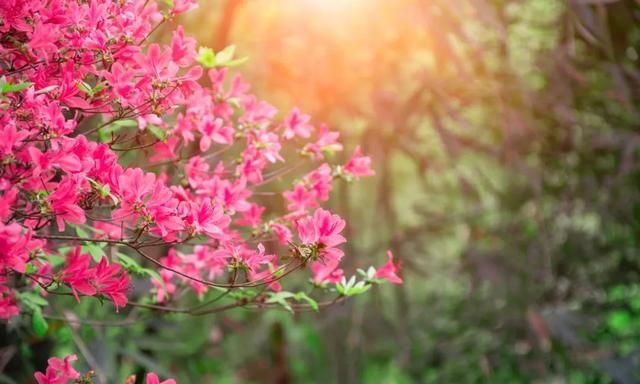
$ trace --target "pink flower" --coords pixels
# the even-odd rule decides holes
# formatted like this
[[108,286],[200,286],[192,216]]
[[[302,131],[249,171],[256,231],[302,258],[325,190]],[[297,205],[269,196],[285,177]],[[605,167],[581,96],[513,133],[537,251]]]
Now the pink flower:
[[143,198],[153,191],[156,178],[155,174],[151,173],[145,173],[141,168],[136,168],[134,169],[127,169],[118,179],[119,189],[118,191],[124,200],[132,204],[143,203]]
[[302,184],[297,184],[292,191],[283,192],[283,195],[289,202],[287,209],[292,212],[299,211],[305,211],[309,208],[313,208],[318,206],[318,203],[316,199],[316,195],[312,192],[307,190],[307,188]]
[[80,253],[80,247],[75,247],[67,256],[67,261],[65,266],[61,272],[61,281],[68,285],[71,289],[77,301],[79,301],[79,294],[90,296],[101,294],[107,296],[113,302],[116,309],[127,304],[126,292],[130,283],[128,277],[119,264],[109,264],[106,257],[103,256],[99,264],[95,267],[91,267],[91,263],[92,259],[90,255]]
[[271,228],[275,234],[278,239],[279,242],[284,245],[288,245],[289,243],[292,239],[292,235],[290,230],[285,225],[277,223],[273,223],[272,225],[271,223]]
[[104,222],[99,221],[95,221],[93,224],[95,230],[97,230],[96,233],[95,238],[100,239],[120,239],[124,237],[123,229],[120,226]]
[[173,6],[171,10],[171,14],[174,15],[190,11],[198,6],[197,1],[199,0],[174,0],[173,2]]
[[297,221],[297,225],[298,235],[302,243],[306,245],[317,245],[322,262],[327,263],[331,263],[338,262],[345,253],[341,250],[335,247],[347,241],[340,233],[345,228],[345,221],[337,215],[323,209],[317,209],[313,216],[308,216]]
[[79,294],[91,296],[95,295],[97,291],[92,282],[95,276],[95,270],[90,268],[91,256],[87,254],[80,254],[80,247],[75,247],[67,256],[66,265],[62,271],[61,276],[61,280],[71,288],[73,294],[79,303]]
[[205,180],[208,176],[209,171],[210,167],[208,163],[200,156],[194,156],[190,158],[185,167],[185,173],[187,177],[188,182],[192,187],[197,188],[203,180]]
[[7,191],[4,191],[4,195],[0,196],[0,221],[5,221],[11,212],[11,206],[14,204],[18,190],[13,188]]
[[198,128],[201,134],[202,134],[199,147],[201,152],[206,152],[210,147],[212,142],[220,144],[232,144],[234,129],[225,124],[223,120],[219,118],[213,118],[213,116],[204,116]]
[[285,161],[280,154],[281,144],[278,137],[275,133],[266,131],[265,130],[261,130],[255,133],[255,140],[250,141],[250,147],[256,149],[258,153],[271,163],[274,163],[278,161]]
[[0,319],[8,319],[19,314],[20,310],[15,299],[15,291],[5,286],[6,281],[5,277],[0,275]]
[[152,228],[152,232],[158,234],[166,240],[173,239],[176,232],[182,230],[184,226],[183,220],[178,215],[177,209],[179,202],[173,195],[170,189],[165,186],[162,182],[157,182],[151,195],[145,205],[146,209],[156,226]]
[[125,293],[126,293],[130,283],[126,273],[122,271],[122,267],[118,264],[109,264],[106,257],[103,256],[100,262],[95,269],[95,277],[94,284],[97,290],[97,293],[102,294],[110,298],[116,307],[116,311],[121,307],[126,305],[128,301]]
[[39,23],[35,25],[34,30],[28,43],[28,47],[45,55],[57,49],[56,43],[58,31],[55,25],[49,24]]
[[223,187],[219,197],[225,209],[234,212],[242,212],[247,210],[250,208],[250,204],[246,199],[250,197],[252,193],[251,190],[247,189],[246,181],[243,177],[232,183],[227,181],[223,183]]
[[375,173],[370,167],[371,160],[369,156],[362,156],[360,146],[357,146],[350,160],[345,164],[343,168],[345,172],[354,176],[354,177],[371,176],[375,174]]
[[131,69],[125,68],[121,63],[117,62],[111,66],[110,71],[102,71],[102,75],[109,83],[116,99],[120,101],[122,105],[126,107],[130,104],[129,99],[129,95],[134,89],[134,84],[131,82],[135,74]]
[[375,277],[377,278],[384,279],[392,283],[397,284],[402,284],[403,280],[396,274],[399,270],[399,264],[393,264],[393,255],[390,249],[387,253],[388,257],[388,261],[381,267],[377,271]]
[[212,206],[210,199],[206,199],[198,205],[193,205],[192,208],[191,215],[187,218],[187,222],[193,226],[195,235],[203,233],[212,238],[219,239],[224,239],[226,236],[224,231],[228,226],[231,220],[225,213],[221,205]]
[[347,241],[340,233],[345,228],[345,221],[335,214],[332,214],[328,211],[321,208],[316,210],[313,216],[304,218],[298,221],[298,233],[301,240],[304,244],[314,243],[318,243],[326,247],[334,247]]
[[312,263],[310,267],[313,274],[313,281],[320,283],[330,282],[331,283],[338,283],[344,278],[344,274],[342,269],[337,268],[337,263],[325,263],[318,261]]
[[324,152],[333,153],[331,152],[341,151],[343,148],[342,144],[337,141],[340,135],[340,133],[336,131],[330,131],[326,124],[321,124],[317,142],[310,143],[305,146],[304,150],[312,153],[315,159],[320,160],[324,159]]
[[285,118],[284,125],[285,129],[284,134],[285,139],[290,139],[296,136],[306,138],[310,137],[311,133],[314,127],[308,123],[310,120],[310,116],[302,113],[300,111],[298,108],[294,108],[290,114]]
[[242,99],[242,105],[245,110],[244,115],[239,120],[240,122],[261,125],[270,122],[277,112],[276,108],[264,101],[258,100],[255,96],[251,95]]
[[38,384],[66,384],[70,380],[76,380],[80,378],[80,373],[75,370],[70,364],[77,359],[77,355],[69,355],[62,360],[55,357],[48,359],[48,366],[44,374],[40,372],[36,372],[34,376]]
[[261,217],[266,208],[252,202],[249,209],[241,213],[242,218],[236,222],[241,225],[246,225],[255,228],[259,225],[262,221]]
[[0,271],[9,268],[22,273],[25,271],[25,266],[31,252],[41,247],[45,242],[41,240],[33,240],[31,229],[25,233],[21,225],[17,223],[13,223],[6,225],[0,222]]
[[232,247],[233,253],[230,258],[237,262],[241,262],[247,273],[248,279],[254,282],[259,281],[268,282],[268,287],[275,291],[281,290],[281,287],[273,273],[277,268],[277,257],[273,254],[268,254],[265,252],[265,248],[262,244],[258,244],[257,250],[250,249],[246,247]]
[[305,183],[310,186],[310,188],[314,193],[317,199],[321,201],[325,201],[329,199],[329,195],[332,188],[332,171],[330,166],[326,163],[323,163],[320,167],[313,171],[308,174],[304,179]]
[[193,63],[196,56],[195,48],[196,42],[194,38],[185,38],[184,31],[182,26],[178,26],[178,28],[174,31],[171,43],[171,57],[173,61],[182,67],[186,67]]
[[161,382],[160,381],[158,376],[154,373],[148,373],[146,377],[146,384],[176,384],[176,381],[172,379],[168,379]]
[[83,224],[86,220],[84,211],[77,203],[77,193],[80,188],[80,183],[69,178],[65,178],[47,198],[52,210],[55,215],[58,228],[61,232],[65,230],[65,221],[76,224]]

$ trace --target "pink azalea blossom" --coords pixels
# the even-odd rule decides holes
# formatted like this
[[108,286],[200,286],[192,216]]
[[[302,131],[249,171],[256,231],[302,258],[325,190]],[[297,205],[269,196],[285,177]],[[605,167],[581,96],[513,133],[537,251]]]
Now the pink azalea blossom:
[[308,123],[310,120],[310,116],[302,113],[300,111],[298,108],[294,108],[290,114],[285,118],[284,125],[284,137],[287,139],[291,139],[296,136],[304,138],[309,138],[314,127]]
[[313,280],[317,283],[323,283],[327,282],[332,283],[339,283],[343,279],[344,275],[343,270],[337,267],[337,263],[325,263],[318,261],[312,263],[310,267],[313,274]]
[[370,167],[371,160],[369,156],[362,156],[360,147],[357,145],[350,160],[345,164],[343,168],[345,172],[352,175],[356,177],[371,176],[375,174],[375,173]]
[[122,271],[122,267],[118,264],[109,264],[105,256],[96,267],[91,267],[92,256],[80,253],[80,247],[75,247],[67,256],[66,264],[61,274],[61,281],[68,285],[71,289],[74,296],[79,302],[79,294],[93,296],[97,294],[101,294],[106,296],[113,302],[116,309],[127,304],[126,292],[130,283],[126,273]]
[[315,159],[320,160],[324,159],[324,153],[326,152],[330,153],[334,152],[341,151],[343,148],[342,144],[338,142],[338,140],[340,133],[336,131],[330,131],[326,124],[321,124],[319,130],[318,138],[316,142],[307,144],[304,150],[308,152],[312,153]]
[[0,319],[8,319],[15,316],[19,314],[20,310],[15,299],[15,291],[5,286],[6,280],[5,276],[0,276]]
[[187,223],[193,226],[195,235],[203,233],[213,238],[220,239],[225,239],[225,230],[230,222],[230,218],[224,214],[223,208],[219,205],[212,206],[210,200],[206,200],[201,203],[192,207],[191,215],[187,218]]
[[48,359],[48,366],[44,374],[40,372],[36,372],[34,376],[38,384],[66,384],[70,380],[76,380],[80,378],[80,373],[75,370],[71,365],[73,361],[77,360],[77,355],[69,355],[62,360],[56,357]]
[[335,247],[347,241],[341,234],[346,222],[337,215],[323,209],[317,209],[313,216],[308,216],[301,219],[296,222],[299,238],[302,243],[308,245],[314,245],[318,246],[321,262],[328,263],[335,263],[339,262],[345,252]]
[[146,384],[176,384],[176,381],[172,379],[168,379],[161,382],[160,381],[158,376],[154,373],[148,373],[146,377]]
[[377,271],[375,277],[386,280],[392,283],[397,284],[402,284],[403,280],[396,274],[399,270],[399,264],[393,264],[393,255],[391,251],[387,251],[388,261],[381,267]]
[[198,6],[197,1],[198,0],[174,0],[173,2],[173,6],[171,10],[171,14],[174,15],[190,11]]
[[305,211],[309,208],[313,208],[318,206],[318,203],[316,199],[316,194],[309,190],[302,184],[297,184],[292,191],[287,191],[282,194],[289,202],[287,206],[288,210],[293,212],[300,211]]
[[261,217],[266,208],[252,202],[249,209],[241,213],[242,219],[238,220],[238,224],[242,225],[246,225],[255,228],[259,225],[262,221]]
[[55,216],[59,231],[64,231],[65,227],[65,221],[70,223],[79,224],[83,224],[86,220],[84,210],[78,205],[77,198],[77,191],[81,188],[79,182],[70,178],[66,178],[63,182],[59,183],[57,189],[51,193],[47,199]]
[[100,262],[95,269],[95,276],[93,284],[95,285],[97,292],[110,298],[117,310],[121,307],[126,305],[128,301],[126,293],[130,283],[126,273],[122,271],[122,267],[117,263],[109,264],[106,257],[103,256]]

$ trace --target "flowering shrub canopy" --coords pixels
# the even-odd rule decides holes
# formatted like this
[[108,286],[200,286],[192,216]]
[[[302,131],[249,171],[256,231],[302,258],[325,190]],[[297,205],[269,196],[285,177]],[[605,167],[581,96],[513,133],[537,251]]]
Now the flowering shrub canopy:
[[[318,307],[314,299],[282,290],[281,278],[309,265],[313,284],[338,295],[333,301],[362,292],[385,279],[395,283],[401,282],[391,261],[380,270],[362,271],[363,280],[346,279],[341,268],[344,219],[319,207],[329,199],[333,182],[373,175],[369,160],[358,147],[344,166],[326,162],[332,153],[343,150],[338,134],[321,124],[316,130],[309,116],[296,109],[280,118],[275,107],[251,94],[249,85],[227,68],[242,61],[233,58],[233,47],[216,54],[205,47],[196,52],[196,42],[177,27],[168,46],[150,42],[151,33],[160,25],[197,5],[193,0],[175,0],[167,7],[148,0],[8,0],[0,3],[0,190],[0,318],[11,319],[22,312],[32,316],[35,333],[46,333],[47,295],[70,295],[79,302],[84,295],[110,300],[116,311],[133,304],[156,310],[200,315],[218,310],[176,307],[176,289],[186,286],[202,298],[211,288],[226,292],[254,287],[267,287],[248,297],[240,295],[232,306],[283,306],[290,310],[303,306]],[[73,355],[62,361],[53,357],[45,373],[36,373],[38,383],[60,383],[81,378],[70,365]],[[134,303],[130,295],[133,274],[150,280],[152,291]],[[286,190],[270,192],[264,190],[297,171],[297,176]],[[164,257],[151,256],[149,249],[160,249]],[[159,383],[159,379],[150,373],[146,383]],[[297,149],[285,157],[285,146]],[[284,212],[271,208],[281,205],[287,208]]]

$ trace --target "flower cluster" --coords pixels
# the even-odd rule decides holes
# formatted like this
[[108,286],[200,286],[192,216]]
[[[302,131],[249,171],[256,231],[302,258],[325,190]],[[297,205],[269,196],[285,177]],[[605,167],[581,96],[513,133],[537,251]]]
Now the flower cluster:
[[[191,288],[201,298],[211,287],[228,289],[264,285],[275,291],[282,289],[280,278],[309,264],[313,282],[319,285],[345,280],[340,264],[345,253],[337,247],[347,240],[340,234],[347,223],[319,206],[329,199],[333,182],[373,175],[369,159],[357,147],[347,164],[329,164],[330,154],[343,149],[338,134],[323,125],[313,126],[310,117],[297,109],[280,116],[275,107],[251,94],[249,85],[223,65],[230,53],[218,54],[213,65],[196,53],[196,42],[178,26],[169,44],[152,43],[152,34],[160,24],[197,6],[193,0],[175,0],[165,9],[153,0],[9,0],[0,2],[0,133],[4,139],[0,144],[0,319],[18,315],[23,290],[29,289],[43,295],[54,293],[99,297],[111,301],[117,310],[128,304],[132,272],[150,277],[157,305],[172,301],[179,287]],[[40,383],[77,379],[77,374],[67,363],[52,359],[46,373],[36,375]],[[388,265],[376,276],[394,282],[401,281]],[[258,295],[240,304],[266,304],[268,300]],[[273,192],[264,189],[286,181],[291,187]],[[155,258],[146,251],[154,247],[166,253]],[[297,170],[299,178],[292,182],[284,177]],[[286,212],[278,212],[279,205],[286,205]],[[36,314],[33,304],[23,303]],[[284,151],[285,145],[298,151]],[[147,382],[159,381],[151,375]]]
[[[40,372],[36,372],[34,376],[38,384],[50,384],[87,383],[92,383],[93,372],[89,372],[83,376],[71,366],[72,362],[77,360],[77,355],[69,355],[62,360],[56,357],[48,359],[48,365],[44,373]],[[145,384],[176,384],[176,381],[172,379],[168,379],[161,382],[157,374],[152,372],[147,374]],[[130,382],[135,382],[135,376],[130,376],[133,380]],[[127,384],[131,381],[127,380]]]
[[72,380],[80,379],[80,373],[71,366],[72,362],[77,360],[77,355],[69,355],[62,360],[56,357],[48,359],[48,365],[44,374],[41,372],[36,372],[35,375],[36,382],[39,384],[65,384]]

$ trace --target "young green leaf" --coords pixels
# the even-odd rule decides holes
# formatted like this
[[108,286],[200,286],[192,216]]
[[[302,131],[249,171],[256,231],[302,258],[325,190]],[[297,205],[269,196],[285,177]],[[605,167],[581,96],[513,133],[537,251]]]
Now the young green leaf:
[[319,309],[319,306],[317,302],[306,294],[305,292],[301,291],[295,295],[295,299],[298,301],[304,301],[316,311],[320,310]]
[[82,246],[82,252],[88,252],[92,257],[95,262],[100,262],[104,255],[105,255],[104,251],[101,247],[94,243],[91,243],[87,242],[86,244]]
[[39,309],[33,312],[32,319],[32,328],[38,337],[43,337],[46,335],[48,328],[48,324],[42,313],[43,312]]
[[30,82],[21,82],[13,84],[7,83],[5,82],[0,85],[0,93],[6,93],[17,92],[21,91],[30,87],[30,86],[34,84]]
[[235,52],[236,46],[232,44],[226,47],[222,50],[216,54],[215,58],[218,65],[223,65],[228,62],[232,59]]
[[295,293],[284,291],[280,291],[282,292],[277,292],[271,293],[269,298],[266,301],[266,303],[274,303],[279,304],[288,311],[292,313],[294,312],[292,307],[287,301],[287,299],[295,297]]
[[216,56],[214,52],[211,48],[205,47],[200,47],[198,51],[197,62],[208,68],[212,68],[216,66]]
[[164,130],[157,126],[152,124],[148,124],[147,128],[154,136],[160,140],[165,140],[166,138],[166,133]]

